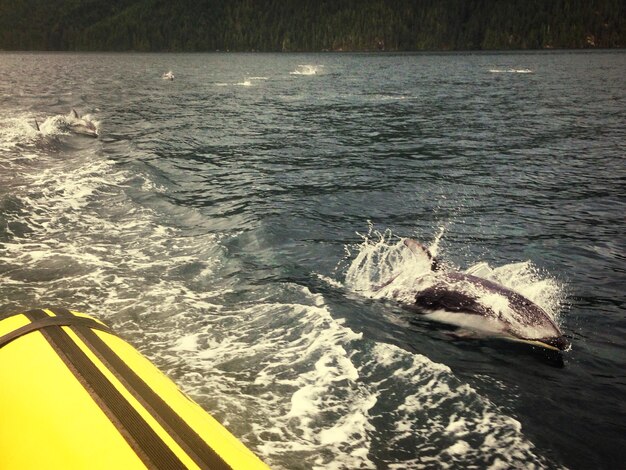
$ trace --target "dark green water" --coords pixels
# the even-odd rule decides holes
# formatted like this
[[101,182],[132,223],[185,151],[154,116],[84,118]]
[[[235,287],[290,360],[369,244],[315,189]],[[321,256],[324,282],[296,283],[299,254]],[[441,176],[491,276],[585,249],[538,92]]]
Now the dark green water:
[[[0,315],[42,305],[62,305],[101,317],[134,344],[274,468],[560,468],[619,468],[626,457],[625,222],[626,53],[618,51],[585,53],[454,54],[430,55],[306,54],[0,54]],[[548,310],[572,342],[572,349],[558,358],[504,341],[460,338],[444,327],[411,315],[390,298],[378,299],[370,282],[388,270],[412,269],[400,254],[399,238],[409,236],[437,246],[442,259],[460,269],[487,262],[487,271]],[[73,107],[99,121],[99,140],[67,134],[58,122]],[[163,81],[160,74],[172,69],[175,81]]]

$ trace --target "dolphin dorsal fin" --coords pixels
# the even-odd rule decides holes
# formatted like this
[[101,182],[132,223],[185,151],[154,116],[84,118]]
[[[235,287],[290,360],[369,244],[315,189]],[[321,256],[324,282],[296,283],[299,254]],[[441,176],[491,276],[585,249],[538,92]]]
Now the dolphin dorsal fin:
[[40,129],[39,125],[36,119],[35,120],[35,127],[38,132],[41,132]]
[[71,110],[71,114],[72,114],[74,118],[79,119],[79,116],[77,112],[73,107]]

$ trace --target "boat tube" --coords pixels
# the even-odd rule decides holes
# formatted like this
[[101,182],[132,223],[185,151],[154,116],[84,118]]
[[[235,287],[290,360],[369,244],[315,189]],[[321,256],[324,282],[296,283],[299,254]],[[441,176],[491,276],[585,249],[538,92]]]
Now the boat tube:
[[266,465],[225,428],[188,397],[147,359],[100,321],[87,315],[58,308],[32,310],[0,320],[0,469],[141,469],[268,469]]

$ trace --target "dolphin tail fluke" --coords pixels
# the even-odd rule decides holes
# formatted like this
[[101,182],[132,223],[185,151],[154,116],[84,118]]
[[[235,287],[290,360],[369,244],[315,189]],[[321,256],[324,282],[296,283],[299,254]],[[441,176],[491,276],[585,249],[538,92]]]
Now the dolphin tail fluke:
[[79,119],[79,116],[77,112],[73,107],[71,110],[71,112],[72,116],[77,119]]

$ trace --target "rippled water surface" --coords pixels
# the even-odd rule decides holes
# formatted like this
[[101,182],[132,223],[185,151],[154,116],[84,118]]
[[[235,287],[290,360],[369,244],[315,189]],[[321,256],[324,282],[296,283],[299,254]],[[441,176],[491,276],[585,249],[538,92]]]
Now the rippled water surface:
[[[274,468],[619,468],[626,457],[626,320],[625,316],[626,52],[552,53],[411,55],[289,54],[0,54],[0,315],[45,305],[61,305],[99,316],[142,351]],[[527,296],[551,314],[573,345],[559,356],[504,340],[468,335],[404,310],[397,301],[412,295],[410,283],[382,292],[375,287],[400,273],[408,280],[421,269],[400,238],[413,236],[431,247],[448,266],[480,272]],[[99,139],[75,135],[62,123],[72,108],[98,125]],[[177,76],[172,82],[160,78],[170,69]]]

